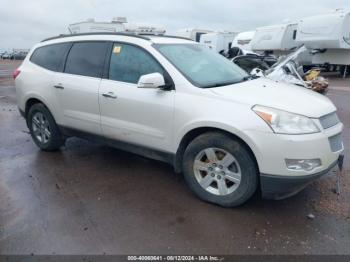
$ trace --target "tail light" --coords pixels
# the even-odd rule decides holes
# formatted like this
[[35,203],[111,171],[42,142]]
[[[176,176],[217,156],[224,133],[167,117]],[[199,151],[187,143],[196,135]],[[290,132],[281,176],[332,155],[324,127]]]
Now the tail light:
[[19,75],[21,71],[18,69],[16,69],[13,73],[13,78],[16,79],[18,75]]

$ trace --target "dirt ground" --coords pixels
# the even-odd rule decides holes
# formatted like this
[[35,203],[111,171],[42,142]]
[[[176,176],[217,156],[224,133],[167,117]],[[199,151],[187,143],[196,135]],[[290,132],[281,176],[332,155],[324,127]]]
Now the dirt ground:
[[60,151],[52,153],[41,152],[32,142],[26,126],[17,109],[14,86],[11,77],[12,71],[18,66],[18,62],[0,61],[0,254],[222,254],[350,254],[350,161],[349,157],[350,139],[350,80],[331,79],[331,87],[328,96],[338,108],[339,115],[345,126],[343,135],[345,147],[345,172],[341,179],[341,196],[335,195],[336,176],[331,174],[320,179],[295,196],[285,200],[277,201],[263,200],[258,194],[242,207],[226,209],[202,202],[190,192],[181,175],[175,174],[170,166],[102,145],[75,138],[69,140]]

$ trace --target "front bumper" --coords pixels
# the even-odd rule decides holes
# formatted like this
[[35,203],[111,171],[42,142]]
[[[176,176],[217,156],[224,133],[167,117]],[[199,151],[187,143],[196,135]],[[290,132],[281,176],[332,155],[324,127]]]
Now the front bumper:
[[[337,164],[339,156],[344,151],[344,146],[341,138],[341,134],[343,130],[343,124],[339,123],[334,126],[323,130],[320,133],[300,135],[286,135],[263,132],[252,130],[246,131],[253,142],[252,148],[258,163],[260,174],[261,190],[264,198],[277,199],[281,199],[295,194],[301,190],[312,181],[327,173]],[[297,170],[289,169],[286,164],[286,159],[320,159],[321,165],[311,170]],[[336,144],[339,146],[334,146]]]
[[275,175],[261,174],[260,179],[261,185],[262,197],[268,199],[273,199],[277,200],[286,198],[296,194],[306,187],[309,183],[317,179],[326,174],[336,166],[338,162],[338,160],[331,164],[328,168],[317,173],[311,175],[299,176],[279,176]]
[[[265,174],[269,174],[279,176],[291,176],[300,177],[312,175],[326,170],[332,164],[338,160],[339,155],[343,152],[344,148],[343,144],[337,149],[332,148],[331,138],[337,136],[341,139],[341,135],[343,128],[343,124],[339,123],[339,124],[315,134],[295,135],[289,135],[277,134],[270,132],[263,132],[255,130],[246,131],[252,143],[250,145],[255,155],[259,168],[260,173]],[[296,170],[288,169],[286,165],[286,159],[320,159],[322,164],[322,165],[309,171],[303,170]]]

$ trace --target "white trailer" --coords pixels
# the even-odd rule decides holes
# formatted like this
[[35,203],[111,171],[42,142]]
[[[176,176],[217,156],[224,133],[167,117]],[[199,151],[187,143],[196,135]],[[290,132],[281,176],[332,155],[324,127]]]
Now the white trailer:
[[194,28],[183,28],[185,29],[180,29],[176,31],[176,36],[178,36],[188,38],[193,40],[194,41],[198,42],[200,41],[200,37],[204,34],[210,33],[214,31],[211,30]]
[[298,47],[296,40],[297,32],[297,23],[283,23],[285,24],[280,24],[268,26],[260,27],[256,29],[254,36],[250,44],[253,51],[261,52],[265,52],[272,53],[276,55],[282,55],[290,53],[294,49]]
[[72,24],[69,25],[68,29],[71,34],[85,33],[94,32],[123,32],[124,30],[124,24],[128,22],[127,21],[125,17],[115,17],[117,18],[113,18],[111,22],[97,22],[92,18],[90,18],[85,21],[80,22]]
[[232,43],[232,47],[237,47],[243,50],[244,51],[252,51],[251,44],[251,40],[253,39],[255,32],[256,31],[245,31],[237,34]]
[[138,23],[127,23],[125,24],[124,25],[126,34],[127,33],[141,34],[148,35],[146,34],[155,35],[163,35],[167,32],[166,31],[165,27],[157,25],[146,24]]
[[211,49],[215,50],[217,52],[223,52],[221,51],[227,52],[231,47],[232,42],[237,33],[231,32],[210,32],[212,33],[207,33],[200,36],[200,40],[199,42],[207,46]]
[[304,45],[313,52],[312,61],[313,64],[324,64],[332,66],[334,68],[340,68],[345,77],[347,68],[350,63],[350,13],[342,10],[336,10],[336,11],[326,14],[309,17],[301,19],[298,24],[297,42]]
[[143,34],[162,35],[166,32],[165,28],[162,26],[148,24],[132,23],[128,23],[126,17],[114,17],[111,22],[97,22],[93,19],[88,19],[82,22],[70,24],[68,28],[71,34],[85,33],[94,32],[123,32],[137,34]]

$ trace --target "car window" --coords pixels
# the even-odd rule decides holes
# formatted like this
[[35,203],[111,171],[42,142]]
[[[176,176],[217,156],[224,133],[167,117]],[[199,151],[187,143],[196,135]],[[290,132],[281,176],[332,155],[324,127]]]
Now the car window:
[[164,76],[164,70],[160,65],[149,53],[142,49],[136,46],[127,44],[116,43],[113,47],[110,61],[109,74],[109,79],[124,82],[133,83],[137,83],[142,75],[158,72]]
[[103,69],[104,61],[106,53],[107,46],[107,42],[77,42],[79,43],[74,43],[68,55],[64,72],[67,73],[85,76],[96,77],[101,77]]
[[62,43],[60,44],[56,44],[40,47],[36,49],[30,59],[30,61],[37,65],[38,65],[49,70],[55,71],[59,71],[59,68],[62,64],[64,56],[66,53],[70,45],[69,43]]
[[203,45],[191,43],[186,43],[182,44],[154,44],[158,51],[174,65],[188,80],[196,86],[203,88],[208,88],[215,87],[237,83],[242,81],[248,76],[246,72],[239,67],[228,60],[221,55]]

